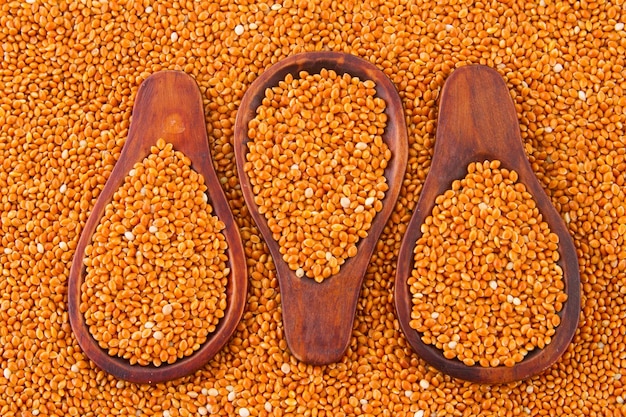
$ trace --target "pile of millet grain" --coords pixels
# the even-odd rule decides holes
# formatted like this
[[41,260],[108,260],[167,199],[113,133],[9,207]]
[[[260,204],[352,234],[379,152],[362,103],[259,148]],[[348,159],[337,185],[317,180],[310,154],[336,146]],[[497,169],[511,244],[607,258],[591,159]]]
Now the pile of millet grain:
[[[0,9],[0,364],[0,416],[334,416],[555,415],[612,416],[626,414],[622,375],[626,366],[626,198],[625,194],[626,40],[624,1],[493,1],[421,0],[360,1],[294,0],[203,2],[96,1],[64,2],[23,0],[2,2]],[[489,64],[504,77],[517,110],[525,148],[533,168],[576,241],[582,281],[582,306],[579,328],[569,349],[553,368],[526,381],[502,385],[480,385],[454,380],[428,367],[408,346],[396,320],[392,295],[398,249],[429,168],[437,124],[437,101],[442,85],[455,67],[473,63]],[[195,77],[203,94],[210,143],[217,171],[243,237],[251,281],[246,312],[232,339],[205,368],[188,377],[154,386],[133,384],[113,378],[90,363],[72,335],[67,312],[67,278],[79,234],[124,145],[137,88],[148,75],[163,69],[180,69]],[[340,363],[317,367],[299,363],[288,351],[283,335],[280,294],[271,257],[246,209],[238,185],[232,142],[235,116],[243,94],[260,72],[291,54],[316,50],[343,51],[368,59],[391,77],[403,101],[409,133],[409,162],[400,197],[365,277],[349,349]]]

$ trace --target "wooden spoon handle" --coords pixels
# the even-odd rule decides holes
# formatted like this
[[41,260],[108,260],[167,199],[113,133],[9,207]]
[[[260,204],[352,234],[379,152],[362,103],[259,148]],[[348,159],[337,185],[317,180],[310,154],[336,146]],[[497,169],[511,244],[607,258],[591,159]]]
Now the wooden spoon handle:
[[[175,71],[165,71],[151,75],[139,87],[135,101],[129,132],[120,156],[95,205],[84,229],[90,230],[96,227],[107,205],[134,165],[149,154],[150,148],[161,138],[172,144],[174,149],[182,152],[193,161],[204,161],[211,162],[203,110],[202,100],[194,80],[184,73]],[[220,185],[213,170],[203,168],[207,164],[203,163],[193,167],[203,175],[209,189]],[[91,238],[91,233],[85,233],[89,238]]]
[[450,187],[439,178],[456,179],[464,177],[469,163],[497,157],[505,167],[529,166],[525,154],[519,132],[517,117],[506,84],[496,71],[484,66],[468,66],[454,71],[446,82],[441,98],[436,140],[431,168],[427,181],[438,185],[429,184],[424,186],[424,191],[429,193],[423,200],[434,202],[434,198]]

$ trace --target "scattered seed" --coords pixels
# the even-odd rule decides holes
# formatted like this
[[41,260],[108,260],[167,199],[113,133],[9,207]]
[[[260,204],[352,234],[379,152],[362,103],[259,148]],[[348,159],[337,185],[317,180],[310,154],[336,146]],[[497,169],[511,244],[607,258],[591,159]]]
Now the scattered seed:
[[[612,376],[624,369],[625,244],[624,85],[624,17],[622,1],[556,2],[464,2],[444,0],[416,2],[338,2],[275,0],[268,2],[201,1],[123,2],[90,0],[73,2],[1,1],[0,132],[0,367],[14,370],[8,383],[1,382],[0,414],[54,416],[133,415],[139,408],[145,415],[166,417],[192,415],[205,406],[210,415],[231,416],[244,406],[254,415],[339,415],[431,417],[449,415],[624,415],[624,383]],[[486,64],[500,71],[516,104],[523,142],[535,172],[574,238],[581,272],[581,320],[574,340],[557,364],[528,381],[487,386],[451,379],[429,367],[409,348],[394,319],[393,290],[398,248],[428,172],[437,126],[437,102],[444,82],[457,65]],[[118,158],[128,130],[134,97],[142,79],[160,69],[181,69],[193,75],[203,92],[208,138],[219,179],[235,215],[248,260],[249,289],[245,312],[234,336],[210,363],[190,377],[151,386],[120,383],[87,360],[69,327],[65,298],[70,267],[80,232]],[[231,143],[240,94],[269,66],[301,51],[320,49],[345,51],[370,60],[392,79],[401,97],[408,129],[409,149],[407,170],[396,206],[373,254],[363,283],[349,349],[338,363],[320,367],[298,363],[286,377],[279,372],[282,363],[294,363],[282,333],[280,293],[271,257],[243,202]],[[225,384],[234,384],[241,394],[231,405],[226,400]],[[233,27],[244,22],[250,32],[237,39]],[[431,389],[421,393],[420,379],[431,380]],[[398,394],[408,389],[415,393],[413,402]],[[170,30],[178,32],[178,43],[170,45]],[[206,393],[194,399],[186,394],[192,389]],[[46,247],[42,255],[33,250],[39,241]],[[576,98],[579,90],[587,92],[586,102]],[[369,403],[361,407],[355,398],[367,398]],[[534,387],[532,395],[525,392],[530,381]],[[33,222],[29,233],[23,218]],[[81,372],[70,372],[75,363]]]

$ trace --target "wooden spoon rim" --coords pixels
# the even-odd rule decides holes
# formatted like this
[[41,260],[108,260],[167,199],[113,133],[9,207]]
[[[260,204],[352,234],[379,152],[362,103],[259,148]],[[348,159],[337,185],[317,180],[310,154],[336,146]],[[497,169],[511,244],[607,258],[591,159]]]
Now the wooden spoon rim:
[[[359,293],[366,269],[378,239],[393,209],[400,190],[406,167],[408,140],[402,104],[394,85],[381,70],[374,65],[353,55],[335,52],[307,52],[288,57],[269,68],[254,81],[243,97],[235,122],[235,154],[241,187],[247,206],[269,249],[275,264],[280,287],[286,340],[293,354],[302,361],[314,364],[323,364],[335,362],[341,358],[348,346]],[[358,255],[349,259],[342,265],[339,273],[326,279],[320,284],[309,278],[297,278],[284,262],[277,243],[273,238],[264,216],[258,212],[249,178],[244,169],[246,161],[248,134],[247,123],[254,117],[264,95],[265,89],[277,85],[288,73],[298,77],[300,71],[305,70],[312,74],[317,73],[323,68],[335,71],[339,74],[348,73],[363,80],[373,80],[376,84],[377,95],[386,101],[388,121],[383,139],[392,151],[392,158],[385,172],[389,188],[383,200],[383,209],[376,215],[366,238],[358,241]],[[309,320],[314,322],[316,315],[315,311],[330,307],[331,302],[320,299],[319,294],[326,294],[337,303],[337,315],[343,315],[343,331],[333,337],[338,338],[333,347],[326,343],[323,354],[315,343],[324,344],[313,339],[305,341],[306,335],[295,331],[291,316],[301,314],[291,304],[294,299],[314,298],[318,305],[312,305]],[[324,337],[322,330],[314,330],[315,324],[298,322],[310,333],[320,332],[319,337]],[[327,338],[331,338],[332,329],[328,329]]]
[[[441,97],[437,136],[432,163],[414,213],[410,221],[400,249],[395,290],[396,309],[401,327],[411,346],[426,362],[443,372],[460,379],[482,383],[504,383],[524,379],[537,374],[552,366],[566,350],[576,332],[580,310],[580,283],[576,249],[565,224],[549,199],[535,175],[524,151],[515,109],[503,79],[495,70],[485,66],[474,65],[458,68],[452,73],[444,86]],[[524,360],[512,367],[498,366],[491,369],[478,366],[467,366],[457,359],[450,360],[443,357],[442,351],[422,341],[419,333],[410,327],[412,298],[407,280],[413,268],[413,252],[417,241],[421,235],[421,225],[426,217],[430,215],[434,206],[434,198],[450,188],[453,179],[461,179],[465,174],[467,165],[471,162],[478,162],[495,159],[502,160],[502,168],[515,169],[519,175],[518,181],[525,184],[535,201],[544,219],[550,226],[551,230],[559,236],[559,265],[563,268],[565,287],[568,298],[559,314],[562,319],[550,344],[543,349],[536,349],[528,354]],[[455,154],[451,162],[449,153],[454,151],[444,149],[452,143],[463,148],[463,143],[454,141],[447,135],[456,135],[447,128],[457,103],[452,101],[458,83],[471,82],[481,80],[493,87],[494,95],[500,99],[494,106],[495,118],[503,125],[493,128],[505,130],[505,144],[496,146],[497,151],[486,148],[468,146]],[[470,137],[468,143],[476,138]],[[502,153],[508,146],[508,152]]]
[[[233,334],[243,314],[247,292],[247,270],[241,238],[229,206],[214,169],[207,137],[202,100],[198,87],[194,79],[181,71],[162,71],[149,76],[138,89],[128,136],[117,162],[96,202],[81,234],[72,262],[68,284],[68,308],[71,327],[83,351],[98,367],[119,378],[137,383],[157,383],[189,375],[203,366],[223,347]],[[231,270],[226,290],[227,308],[216,329],[196,352],[171,364],[164,364],[159,367],[132,365],[125,359],[111,356],[101,348],[91,335],[80,310],[81,296],[81,287],[86,269],[83,264],[85,248],[89,244],[106,206],[112,200],[113,194],[121,185],[135,163],[142,161],[160,137],[174,144],[174,149],[181,151],[191,160],[193,169],[204,177],[208,197],[214,213],[227,227],[222,231],[228,244],[228,265]],[[154,111],[156,107],[165,108],[163,112]],[[178,103],[176,108],[169,100]]]

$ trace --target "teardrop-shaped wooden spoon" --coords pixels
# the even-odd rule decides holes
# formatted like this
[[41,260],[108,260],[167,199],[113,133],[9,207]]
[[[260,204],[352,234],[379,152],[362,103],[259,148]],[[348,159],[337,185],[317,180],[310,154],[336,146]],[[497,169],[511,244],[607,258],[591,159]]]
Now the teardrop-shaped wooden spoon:
[[[473,65],[456,69],[445,83],[440,100],[437,133],[432,163],[416,208],[404,237],[399,256],[395,290],[396,307],[401,327],[413,349],[428,363],[443,372],[457,378],[480,383],[503,383],[527,378],[548,368],[564,353],[576,330],[580,311],[580,286],[577,256],[574,244],[563,221],[535,176],[523,148],[516,112],[505,82],[495,70],[485,66]],[[464,365],[461,361],[445,359],[440,349],[422,342],[420,333],[410,327],[412,298],[407,281],[414,266],[413,253],[417,241],[422,234],[421,227],[426,217],[431,214],[437,196],[450,189],[453,181],[466,176],[468,163],[499,159],[503,168],[516,170],[519,175],[518,182],[523,183],[534,198],[541,214],[552,230],[560,239],[558,247],[560,257],[559,264],[563,269],[565,288],[568,298],[560,313],[561,321],[551,342],[543,349],[536,349],[528,354],[521,362],[511,367],[500,366],[491,368]]]
[[[119,378],[138,383],[155,383],[173,379],[187,375],[204,366],[226,343],[234,331],[242,316],[247,294],[247,270],[240,234],[213,166],[209,148],[201,94],[193,78],[180,71],[163,71],[149,76],[139,87],[134,105],[129,133],[119,159],[98,198],[81,234],[70,272],[68,291],[68,307],[71,326],[83,351],[98,367]],[[101,348],[91,335],[80,310],[82,284],[86,269],[83,263],[86,246],[91,243],[92,236],[107,206],[135,163],[139,162],[149,155],[150,149],[161,137],[190,159],[194,170],[203,175],[207,189],[207,193],[215,214],[226,226],[223,231],[228,245],[228,265],[231,270],[226,290],[227,308],[215,331],[208,336],[208,340],[196,352],[171,364],[164,364],[160,367],[132,365],[125,359],[111,356]]]
[[[235,152],[242,191],[251,214],[265,239],[275,263],[281,292],[282,312],[286,340],[291,351],[298,360],[312,364],[325,364],[339,361],[349,344],[357,302],[363,278],[380,234],[394,207],[405,171],[407,159],[407,133],[401,101],[394,86],[386,76],[372,64],[352,55],[330,52],[311,52],[292,56],[276,64],[267,70],[252,83],[242,100],[235,123]],[[318,283],[308,278],[298,278],[283,260],[277,242],[273,239],[265,218],[258,210],[250,181],[244,170],[246,159],[249,121],[256,116],[256,111],[265,95],[265,90],[276,85],[288,74],[298,77],[300,71],[305,70],[312,74],[319,73],[321,69],[333,70],[340,74],[348,73],[363,80],[373,80],[376,84],[376,95],[386,101],[387,126],[383,138],[392,152],[392,158],[385,172],[389,188],[383,201],[383,209],[376,216],[366,238],[359,242],[357,255],[343,263],[339,273]]]

